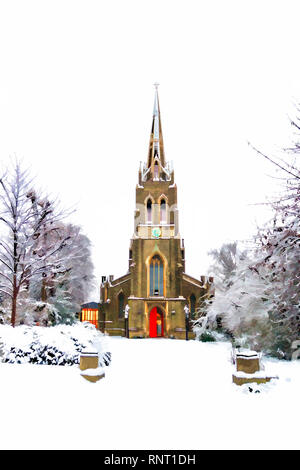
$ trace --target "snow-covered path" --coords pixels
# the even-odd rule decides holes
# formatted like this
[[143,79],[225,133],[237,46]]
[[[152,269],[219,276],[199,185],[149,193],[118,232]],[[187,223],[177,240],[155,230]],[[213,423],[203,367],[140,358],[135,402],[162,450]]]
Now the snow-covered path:
[[106,371],[106,378],[94,384],[80,377],[77,367],[41,366],[0,364],[1,385],[0,389],[1,409],[0,445],[2,449],[16,448],[35,449],[176,449],[299,448],[298,426],[299,421],[300,361],[289,363],[274,361],[266,361],[269,371],[280,376],[279,381],[261,387],[261,394],[250,393],[232,384],[232,365],[230,361],[230,345],[226,343],[205,343],[160,339],[128,340],[124,338],[107,338],[107,347],[112,353],[112,364]]

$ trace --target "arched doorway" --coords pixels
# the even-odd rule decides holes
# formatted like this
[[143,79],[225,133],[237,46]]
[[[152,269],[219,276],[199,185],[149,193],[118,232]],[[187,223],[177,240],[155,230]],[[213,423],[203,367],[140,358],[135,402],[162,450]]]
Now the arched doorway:
[[155,307],[151,310],[149,318],[149,336],[152,338],[159,337],[163,337],[164,335],[164,328],[163,315],[162,311],[157,307]]

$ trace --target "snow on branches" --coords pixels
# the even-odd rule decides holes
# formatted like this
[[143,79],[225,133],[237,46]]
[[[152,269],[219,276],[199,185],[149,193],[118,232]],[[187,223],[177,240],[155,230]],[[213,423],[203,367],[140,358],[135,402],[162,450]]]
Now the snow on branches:
[[234,247],[224,245],[219,252],[215,250],[211,253],[215,259],[216,296],[208,309],[208,317],[212,324],[218,316],[222,318],[223,325],[241,344],[257,350],[261,350],[280,358],[291,359],[293,352],[293,346],[300,338],[300,169],[296,159],[299,153],[299,119],[290,122],[298,130],[298,138],[291,148],[285,149],[285,158],[279,158],[270,157],[254,148],[258,155],[262,156],[272,163],[276,169],[281,171],[284,185],[280,195],[270,203],[273,213],[273,219],[266,227],[260,228],[254,238],[256,248],[242,257],[236,257],[236,251]]
[[[11,325],[16,325],[18,307],[22,306],[19,320],[25,317],[23,309],[35,300],[47,303],[50,289],[52,289],[52,295],[58,287],[62,288],[62,278],[67,276],[82,254],[80,252],[83,245],[87,246],[88,242],[79,232],[78,228],[71,225],[67,225],[62,222],[70,213],[60,208],[58,203],[35,189],[33,180],[27,170],[22,169],[20,163],[16,162],[12,167],[6,170],[0,179],[0,228],[1,232],[0,251],[0,291],[2,302],[2,315],[7,316],[10,309]],[[30,294],[38,285],[40,290],[40,296]],[[65,288],[62,301],[66,302],[67,297]],[[55,312],[55,308],[51,309]]]

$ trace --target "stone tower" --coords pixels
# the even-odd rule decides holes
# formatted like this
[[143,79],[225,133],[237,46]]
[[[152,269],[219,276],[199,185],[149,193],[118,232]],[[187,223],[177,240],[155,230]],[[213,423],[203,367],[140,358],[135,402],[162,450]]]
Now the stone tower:
[[124,335],[124,319],[125,305],[129,306],[128,324],[129,328],[129,337],[163,337],[186,338],[186,319],[184,307],[188,306],[192,320],[205,298],[210,295],[211,278],[207,279],[203,276],[199,280],[185,274],[185,253],[184,244],[179,233],[177,198],[177,189],[174,179],[174,170],[165,158],[157,84],[156,83],[152,122],[147,162],[140,165],[136,190],[136,206],[134,218],[134,230],[129,249],[129,269],[126,275],[114,280],[112,276],[102,276],[100,306],[100,326],[103,331],[116,335]]

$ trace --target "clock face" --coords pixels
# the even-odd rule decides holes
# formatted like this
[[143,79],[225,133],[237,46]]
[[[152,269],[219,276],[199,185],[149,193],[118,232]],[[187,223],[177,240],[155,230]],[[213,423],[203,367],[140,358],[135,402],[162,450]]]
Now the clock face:
[[156,227],[152,229],[152,234],[155,238],[159,238],[161,234],[161,231],[159,227]]

